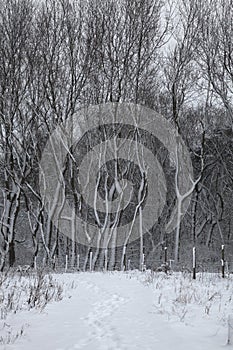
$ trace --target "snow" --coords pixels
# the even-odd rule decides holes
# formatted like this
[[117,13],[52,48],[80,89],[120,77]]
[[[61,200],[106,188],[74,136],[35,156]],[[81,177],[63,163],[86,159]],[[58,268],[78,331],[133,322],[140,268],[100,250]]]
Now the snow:
[[[153,274],[149,271],[142,273],[138,271],[112,272],[105,273],[97,272],[87,273],[61,274],[52,276],[65,286],[63,300],[56,302],[51,302],[40,312],[34,309],[28,311],[24,310],[9,314],[4,322],[14,330],[24,328],[24,333],[12,344],[1,345],[0,349],[13,350],[74,350],[78,349],[95,350],[157,349],[162,350],[174,349],[185,350],[215,350],[224,348],[227,341],[227,321],[228,315],[233,314],[233,278],[221,279],[218,275],[210,274],[197,275],[197,280],[193,281],[189,275],[179,274],[166,275],[162,273]],[[230,344],[229,349],[233,348]]]

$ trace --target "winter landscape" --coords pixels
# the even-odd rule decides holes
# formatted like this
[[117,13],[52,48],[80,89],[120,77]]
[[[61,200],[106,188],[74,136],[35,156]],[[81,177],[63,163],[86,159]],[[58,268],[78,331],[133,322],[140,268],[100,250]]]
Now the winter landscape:
[[71,273],[48,276],[42,274],[27,276],[13,275],[1,282],[1,298],[2,308],[0,338],[1,348],[9,350],[24,350],[39,349],[52,350],[99,349],[171,349],[214,350],[233,347],[226,343],[233,335],[229,333],[228,317],[232,314],[233,303],[232,298],[233,279],[230,277],[224,280],[218,274],[200,274],[194,282],[188,274],[175,273],[169,275],[147,271],[142,273],[135,270],[130,272],[82,273]]
[[178,350],[214,350],[233,347],[233,46],[233,0],[0,0],[0,350],[72,350],[76,349],[123,350],[139,349]]

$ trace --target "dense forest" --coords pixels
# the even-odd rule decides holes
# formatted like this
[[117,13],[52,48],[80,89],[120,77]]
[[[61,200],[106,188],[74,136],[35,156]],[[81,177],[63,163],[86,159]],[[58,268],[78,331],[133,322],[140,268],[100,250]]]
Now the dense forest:
[[[158,0],[47,0],[38,2],[34,0],[0,0],[0,148],[1,152],[0,203],[0,269],[21,265],[60,267],[66,263],[71,267],[83,269],[88,268],[91,251],[93,268],[119,269],[130,259],[131,267],[140,268],[144,263],[150,268],[164,259],[164,248],[167,247],[168,257],[183,266],[190,264],[192,249],[195,245],[199,263],[211,266],[221,260],[221,246],[225,245],[225,256],[229,262],[233,261],[233,17],[233,0],[181,0],[174,2]],[[189,193],[178,194],[176,183],[176,165],[168,161],[169,156],[165,149],[161,148],[160,161],[163,165],[169,192],[166,198],[166,209],[151,228],[143,236],[119,246],[93,244],[92,240],[87,244],[62,234],[54,223],[51,204],[49,209],[39,185],[41,158],[49,137],[58,126],[76,115],[83,108],[105,104],[126,103],[145,107],[164,117],[181,137],[189,152],[193,170]],[[82,215],[87,217],[91,224],[103,229],[103,222],[97,218],[94,209],[90,214],[78,196],[79,152],[87,152],[97,140],[117,133],[109,121],[108,128],[86,132],[80,142],[70,148],[62,172],[64,180],[60,189]],[[98,197],[114,199],[116,188],[113,162],[107,162],[105,167],[99,168]],[[171,207],[177,201],[185,201],[187,195],[191,201],[177,227],[170,232],[165,231]],[[143,178],[139,168],[128,162],[126,178],[139,191]],[[121,220],[130,221],[135,210],[140,211],[144,204],[137,202]],[[126,130],[131,131],[123,116],[117,137],[122,139]],[[75,223],[75,218],[70,218],[71,229],[77,237],[80,229]],[[118,171],[123,171],[126,162],[119,158]],[[137,136],[146,139],[146,135],[137,131]]]

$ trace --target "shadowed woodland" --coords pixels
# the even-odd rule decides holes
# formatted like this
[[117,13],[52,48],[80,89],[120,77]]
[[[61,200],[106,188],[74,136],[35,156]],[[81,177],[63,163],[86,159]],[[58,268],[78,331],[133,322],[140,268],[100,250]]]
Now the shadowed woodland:
[[[71,267],[88,268],[90,252],[93,252],[93,268],[100,269],[104,268],[105,251],[91,246],[85,246],[60,234],[47,212],[45,203],[39,189],[40,159],[49,136],[59,124],[76,114],[82,107],[110,102],[129,102],[146,106],[164,116],[181,135],[190,153],[194,172],[190,206],[181,222],[178,241],[175,230],[168,234],[165,229],[171,207],[176,199],[176,193],[174,185],[175,164],[168,164],[166,149],[160,152],[160,157],[170,190],[167,196],[167,209],[149,232],[144,235],[143,240],[138,239],[125,247],[107,248],[110,256],[109,269],[121,269],[124,259],[131,260],[131,267],[140,268],[143,252],[146,266],[152,267],[163,259],[164,247],[168,247],[168,258],[189,266],[192,247],[196,246],[199,263],[210,265],[221,259],[221,245],[225,245],[227,261],[233,261],[233,41],[233,5],[231,0],[182,0],[170,3],[159,0],[85,0],[49,0],[38,2],[31,0],[0,0],[0,173],[0,270],[10,266],[25,265],[64,266],[66,259]],[[66,183],[66,195],[73,204],[77,203],[77,183],[78,169],[75,161],[78,151],[89,147],[103,133],[109,135],[117,130],[103,129],[82,140],[82,144],[72,148],[68,156],[63,172]],[[114,163],[108,163],[105,168],[100,168],[99,197],[116,196],[115,188],[111,194]],[[134,173],[135,185],[139,190],[143,178],[132,163],[128,170],[130,182]],[[117,165],[121,172],[125,163],[121,160]],[[96,220],[82,208],[85,214],[92,220]],[[130,216],[136,208],[132,206]],[[124,133],[124,128],[116,132]]]

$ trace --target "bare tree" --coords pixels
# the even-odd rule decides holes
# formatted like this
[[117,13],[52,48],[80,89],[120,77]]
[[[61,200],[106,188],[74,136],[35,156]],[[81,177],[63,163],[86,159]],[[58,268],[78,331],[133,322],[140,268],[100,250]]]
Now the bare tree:
[[232,19],[233,15],[232,0],[227,1],[209,1],[202,3],[198,15],[199,19],[202,24],[198,31],[198,50],[199,56],[198,61],[202,71],[202,75],[204,80],[210,83],[212,90],[222,103],[227,112],[226,117],[226,121],[221,121],[226,125],[232,125],[232,98],[233,88],[232,84],[233,80],[232,62],[232,36],[233,32]]
[[27,89],[29,81],[28,74],[28,62],[24,55],[30,40],[30,35],[33,12],[33,5],[25,1],[15,1],[5,2],[1,2],[0,17],[0,36],[1,66],[0,70],[1,80],[0,84],[1,94],[0,110],[1,126],[0,136],[1,152],[1,163],[3,183],[2,188],[1,233],[1,263],[0,268],[3,268],[7,254],[9,253],[9,263],[11,267],[15,261],[15,246],[16,224],[19,211],[23,184],[30,172],[30,155],[31,151],[30,134],[30,129],[33,123],[33,120],[27,107]]

